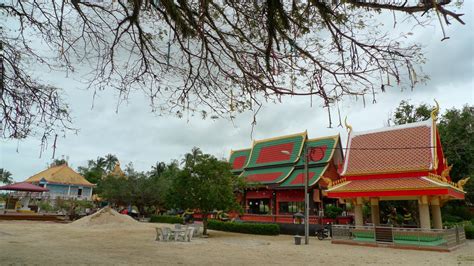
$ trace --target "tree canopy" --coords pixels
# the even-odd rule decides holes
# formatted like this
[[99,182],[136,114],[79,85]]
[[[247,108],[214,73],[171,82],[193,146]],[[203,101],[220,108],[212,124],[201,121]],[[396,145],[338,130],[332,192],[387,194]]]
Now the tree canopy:
[[13,183],[13,178],[11,173],[5,169],[4,168],[0,168],[0,183],[9,184]]
[[184,167],[172,180],[167,196],[167,204],[171,207],[185,209],[199,210],[203,216],[204,234],[207,234],[207,218],[210,213],[215,210],[222,210],[226,211],[239,209],[235,196],[234,191],[236,179],[231,172],[231,167],[227,162],[219,160],[208,154],[201,154],[193,159],[192,164],[188,159],[188,166]]
[[[384,11],[393,11],[393,26],[403,24],[422,25],[439,15],[441,27],[452,19],[464,24],[451,1],[412,0],[404,1],[283,1],[279,0],[231,1],[134,0],[102,1],[8,1],[0,5],[0,12],[6,19],[1,22],[5,31],[2,35],[2,79],[1,83],[2,137],[22,139],[38,133],[44,142],[50,137],[72,129],[70,110],[63,98],[61,90],[41,80],[35,72],[39,67],[70,74],[79,73],[83,81],[96,92],[106,89],[118,90],[121,99],[127,98],[132,91],[139,90],[148,95],[153,111],[181,116],[187,111],[200,114],[204,117],[233,117],[236,113],[248,110],[258,112],[263,101],[279,101],[284,95],[297,95],[321,98],[324,107],[335,105],[346,96],[359,97],[370,96],[375,103],[377,93],[383,92],[392,86],[404,85],[412,87],[426,79],[417,66],[425,61],[419,45],[403,41],[411,32],[393,33],[394,27],[385,27],[378,14]],[[407,21],[406,16],[414,18]]]

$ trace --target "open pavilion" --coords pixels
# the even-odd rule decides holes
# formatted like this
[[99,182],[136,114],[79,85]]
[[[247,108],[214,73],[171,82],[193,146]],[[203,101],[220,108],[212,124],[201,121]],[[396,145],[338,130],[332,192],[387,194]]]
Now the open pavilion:
[[[329,184],[326,192],[328,197],[341,199],[351,203],[354,207],[355,225],[356,230],[351,232],[355,239],[364,242],[377,241],[377,228],[381,228],[380,210],[379,205],[380,201],[397,201],[412,200],[417,201],[419,218],[417,233],[410,234],[403,229],[404,233],[399,236],[399,243],[417,238],[420,245],[420,231],[434,233],[429,236],[423,235],[427,240],[422,244],[429,245],[436,245],[447,242],[440,231],[443,227],[440,207],[449,200],[460,200],[464,199],[463,185],[468,181],[463,179],[456,183],[451,182],[450,172],[451,168],[444,156],[436,123],[438,107],[431,113],[431,118],[425,121],[362,132],[352,132],[352,127],[346,124],[349,132],[346,156],[340,179]],[[383,229],[380,238],[389,242],[397,242],[397,237],[392,230]],[[363,222],[363,205],[367,203],[371,206],[371,225]],[[373,228],[362,228],[368,225]]]

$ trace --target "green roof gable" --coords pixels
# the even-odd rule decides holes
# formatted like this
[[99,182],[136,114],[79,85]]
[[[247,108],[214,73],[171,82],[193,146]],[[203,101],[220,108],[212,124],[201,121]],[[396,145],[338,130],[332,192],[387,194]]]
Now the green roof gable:
[[297,134],[284,136],[276,138],[267,139],[254,142],[248,163],[245,168],[252,168],[264,166],[277,165],[288,163],[295,163],[299,159],[304,141],[306,138],[306,132]]
[[243,171],[244,166],[248,163],[249,156],[251,152],[251,151],[250,147],[249,149],[245,149],[233,151],[231,151],[229,162],[230,163],[232,167],[232,171],[236,172]]
[[[310,139],[306,141],[306,146],[311,148],[311,151],[309,155],[309,165],[324,163],[326,163],[331,160],[336,148],[337,148],[339,136],[337,134],[336,136],[324,137],[325,138]],[[304,162],[303,155],[298,162],[296,166],[303,166]]]

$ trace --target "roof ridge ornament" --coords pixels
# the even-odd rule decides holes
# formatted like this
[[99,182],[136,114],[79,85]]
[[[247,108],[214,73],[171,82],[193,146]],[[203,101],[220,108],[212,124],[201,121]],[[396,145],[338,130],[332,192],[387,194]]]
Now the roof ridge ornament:
[[352,126],[347,123],[347,116],[346,116],[344,121],[347,131],[348,129],[348,134],[350,134],[351,133],[353,129],[352,130]]
[[457,182],[456,185],[458,188],[464,191],[464,188],[463,188],[468,181],[469,181],[470,177],[466,177],[462,179]]
[[329,178],[324,176],[325,175],[321,175],[321,179],[323,179],[327,184],[327,188],[331,188],[333,185],[333,180]]
[[439,104],[436,100],[435,98],[434,100],[436,104],[436,107],[432,110],[431,115],[432,120],[435,121],[438,119],[439,109],[440,109]]

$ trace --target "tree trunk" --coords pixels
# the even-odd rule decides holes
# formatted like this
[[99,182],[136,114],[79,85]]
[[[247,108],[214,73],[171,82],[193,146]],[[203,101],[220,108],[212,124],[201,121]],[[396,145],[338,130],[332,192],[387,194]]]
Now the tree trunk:
[[208,213],[203,213],[203,235],[207,235],[208,218]]

